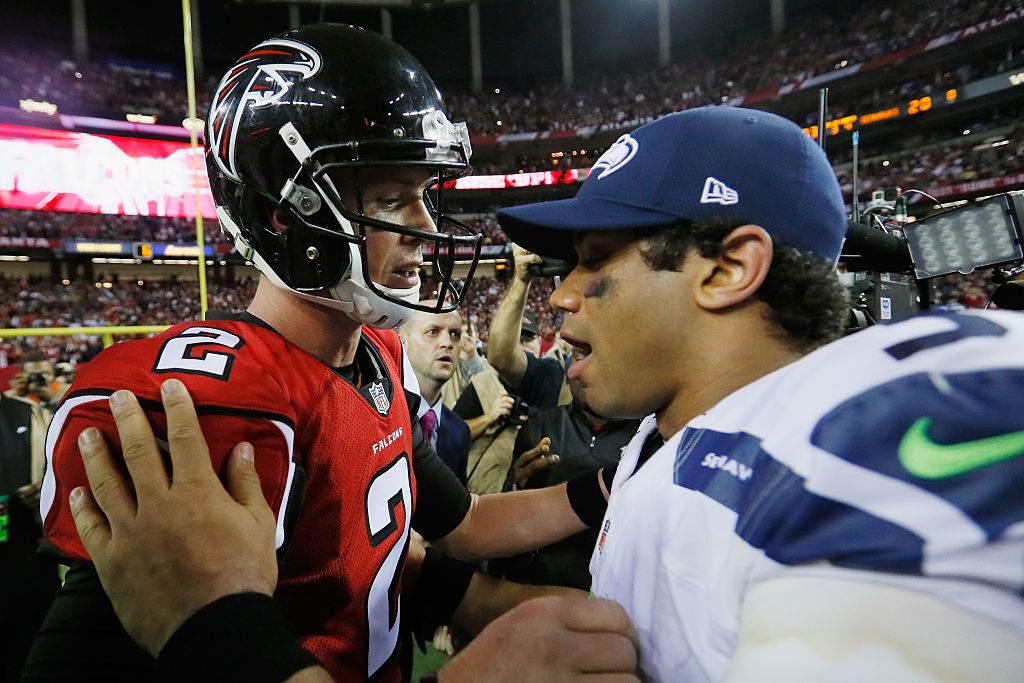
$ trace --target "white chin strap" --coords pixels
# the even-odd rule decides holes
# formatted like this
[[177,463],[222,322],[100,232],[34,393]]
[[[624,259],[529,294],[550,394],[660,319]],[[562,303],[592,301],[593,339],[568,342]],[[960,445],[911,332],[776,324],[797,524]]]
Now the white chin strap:
[[[349,245],[352,266],[336,285],[328,289],[330,297],[298,291],[288,286],[270,265],[243,237],[240,229],[223,207],[217,206],[217,213],[220,224],[232,237],[237,250],[243,257],[252,262],[271,283],[298,296],[321,305],[342,311],[355,321],[375,328],[390,329],[399,327],[416,312],[412,309],[384,298],[365,286],[361,257],[358,246],[354,244]],[[413,304],[419,301],[419,288],[415,286],[404,289],[387,288],[380,285],[375,285],[389,295]],[[338,216],[346,231],[352,231],[351,224],[342,217]]]
[[[332,299],[323,299],[329,305],[340,309],[357,322],[376,328],[386,329],[397,328],[405,322],[414,314],[415,310],[385,298],[370,289],[363,271],[360,251],[358,245],[350,244],[350,267],[348,277],[343,276],[335,286],[329,289]],[[419,289],[418,285],[402,289],[388,288],[374,282],[376,288],[390,296],[410,304],[416,304],[419,300]],[[352,230],[350,223],[336,212],[331,204],[332,211],[347,232]]]

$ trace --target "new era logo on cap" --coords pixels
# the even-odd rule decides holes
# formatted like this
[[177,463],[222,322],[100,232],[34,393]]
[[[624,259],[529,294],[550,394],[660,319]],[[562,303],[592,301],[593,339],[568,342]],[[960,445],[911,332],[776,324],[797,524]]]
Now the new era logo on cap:
[[724,183],[713,177],[708,176],[705,182],[700,200],[700,203],[705,204],[715,203],[723,205],[733,205],[739,203],[739,196],[737,192]]
[[635,156],[639,146],[636,140],[629,134],[624,134],[601,156],[591,170],[591,174],[600,171],[596,178],[600,179],[610,175],[624,166]]

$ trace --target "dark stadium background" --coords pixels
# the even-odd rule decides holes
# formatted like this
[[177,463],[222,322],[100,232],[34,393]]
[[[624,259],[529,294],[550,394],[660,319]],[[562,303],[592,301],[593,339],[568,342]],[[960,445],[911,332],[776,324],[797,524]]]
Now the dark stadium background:
[[[910,203],[909,213],[921,217],[947,207],[1024,186],[1024,2],[1020,0],[952,0],[943,4],[918,0],[785,1],[785,32],[772,38],[770,0],[668,0],[671,67],[659,66],[658,0],[570,0],[574,84],[563,85],[559,0],[479,0],[482,90],[473,93],[468,2],[433,0],[389,9],[392,37],[419,57],[441,86],[454,118],[469,119],[476,174],[509,174],[570,169],[583,175],[599,154],[621,134],[647,120],[682,107],[729,102],[771,110],[809,127],[817,122],[819,88],[806,78],[821,78],[829,88],[828,120],[894,111],[900,114],[861,126],[858,170],[862,204],[874,190],[926,189],[938,199]],[[151,94],[144,79],[105,105],[100,90],[116,80],[107,60],[173,71],[171,111],[150,105],[135,107],[177,127],[184,116],[184,52],[180,1],[47,0],[39,2],[5,2],[0,13],[5,38],[0,52],[0,101],[7,123],[30,125],[17,109],[20,97],[42,90],[60,99],[59,112],[124,120],[135,100]],[[6,207],[0,202],[0,328],[58,327],[70,324],[164,324],[198,315],[195,265],[102,264],[81,255],[17,244],[24,236],[67,239],[84,230],[89,238],[188,242],[194,229],[187,219],[140,220],[101,214],[71,214]],[[270,0],[194,2],[201,34],[198,113],[204,116],[209,85],[247,47],[289,27],[297,10],[299,22],[336,21],[383,29],[381,8],[305,1],[294,6]],[[482,336],[507,281],[511,253],[492,217],[497,206],[571,195],[579,183],[455,192],[456,209],[486,234],[493,252],[472,287],[467,314],[477,320]],[[86,360],[96,345],[63,338],[0,338],[0,366],[40,347],[56,360]],[[208,265],[212,307],[242,307],[249,290],[237,283],[249,273],[234,253]],[[964,277],[942,277],[931,282],[934,303],[983,307],[993,286],[987,270]],[[851,131],[840,125],[825,144],[848,198],[852,186]],[[85,73],[84,84],[99,83],[82,102],[45,82],[70,68]],[[536,283],[529,305],[549,339],[559,324],[545,302],[551,282]],[[74,58],[73,6],[85,8],[89,59]],[[207,243],[227,244],[207,220]]]
[[[480,7],[481,46],[485,78],[510,79],[541,75],[558,76],[561,70],[559,0],[482,0]],[[657,0],[575,0],[571,3],[574,62],[580,72],[630,66],[655,66],[657,59]],[[181,3],[176,1],[90,0],[85,3],[90,41],[95,49],[166,63],[182,64],[184,58]],[[439,82],[451,83],[468,82],[470,75],[469,20],[465,1],[447,2],[420,2],[418,7],[392,6],[393,38],[416,55]],[[727,44],[766,32],[769,22],[768,0],[688,0],[670,3],[670,21],[674,59],[682,59],[696,46],[717,51],[727,49]],[[254,43],[290,26],[288,3],[272,0],[193,0],[199,10],[204,56],[211,67],[225,66]],[[43,2],[7,2],[3,10],[6,35],[71,44],[72,32],[71,0],[47,0]],[[301,24],[322,21],[350,23],[381,31],[380,8],[361,6],[358,0],[340,3],[298,2]],[[787,12],[797,14],[825,4],[838,15],[853,13],[862,3],[849,0],[826,3],[815,0],[786,0]]]

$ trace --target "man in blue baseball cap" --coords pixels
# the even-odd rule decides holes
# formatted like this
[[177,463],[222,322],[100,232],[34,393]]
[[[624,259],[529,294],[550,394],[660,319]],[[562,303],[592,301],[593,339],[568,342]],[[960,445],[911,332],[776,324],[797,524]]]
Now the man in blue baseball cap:
[[499,224],[514,242],[543,256],[569,260],[576,265],[549,299],[564,316],[561,336],[586,354],[567,371],[581,386],[581,399],[608,418],[646,418],[620,460],[591,564],[594,594],[622,604],[640,633],[640,667],[651,681],[1015,679],[1024,668],[1024,575],[1020,559],[1024,550],[1024,440],[1024,413],[1024,367],[1019,350],[1024,328],[1021,316],[930,316],[870,329],[829,344],[843,332],[850,305],[834,270],[848,226],[842,196],[826,156],[798,126],[769,112],[711,106],[670,115],[620,137],[599,159],[575,198],[499,210]]
[[[641,678],[654,681],[1020,680],[1024,656],[1024,316],[1004,311],[927,315],[869,329],[830,343],[843,329],[849,304],[833,270],[847,229],[840,192],[825,156],[798,127],[773,114],[720,106],[670,115],[623,136],[598,160],[576,198],[501,211],[498,220],[513,240],[543,256],[569,258],[576,265],[550,298],[565,317],[561,335],[584,354],[569,370],[587,404],[607,418],[645,418],[613,475],[606,511],[602,494],[576,498],[571,514],[600,531],[590,564],[595,599],[525,603],[492,623],[438,674],[438,680],[564,680],[590,674],[609,680],[632,662],[626,614],[637,630]],[[228,496],[210,472],[210,498],[191,496],[188,506],[165,506],[156,521],[113,509],[108,515],[118,543],[95,544],[108,561],[99,574],[129,622],[178,627],[166,604],[187,599],[196,606],[250,587],[239,575],[274,584],[273,548],[232,530],[232,518],[246,530],[261,516],[264,535],[273,539],[272,515],[260,496]],[[198,553],[185,540],[149,533],[153,525],[181,524],[203,513],[205,537],[222,540]],[[207,462],[194,412],[177,411],[197,443],[171,443],[172,457]],[[177,564],[177,586],[141,570],[140,558],[189,558]],[[79,503],[79,529],[109,528],[95,509]],[[158,453],[151,434],[119,423],[120,434]],[[87,467],[106,460],[85,447]],[[534,512],[539,519],[558,513],[547,506]],[[281,645],[283,635],[251,646]]]

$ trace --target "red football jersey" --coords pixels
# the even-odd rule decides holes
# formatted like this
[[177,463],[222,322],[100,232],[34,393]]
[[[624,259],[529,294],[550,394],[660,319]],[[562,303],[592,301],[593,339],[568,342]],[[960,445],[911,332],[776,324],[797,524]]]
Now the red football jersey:
[[160,400],[160,383],[173,376],[184,382],[194,400],[216,471],[221,472],[227,455],[240,440],[252,442],[263,491],[277,517],[277,544],[285,550],[276,597],[300,632],[302,645],[318,657],[336,680],[355,680],[373,675],[382,680],[400,680],[396,654],[399,623],[398,595],[416,490],[411,464],[411,422],[401,380],[401,344],[395,332],[364,328],[360,353],[369,353],[379,374],[357,390],[320,361],[272,331],[241,321],[182,323],[156,337],[113,345],[83,367],[55,417],[47,438],[47,467],[40,506],[49,540],[73,559],[89,560],[78,536],[67,502],[71,489],[88,483],[76,441],[80,432],[88,426],[99,426],[113,448],[120,444],[107,399],[116,389],[131,389],[145,409],[158,439],[166,439],[166,422]]

